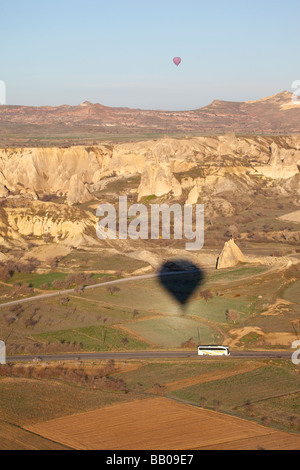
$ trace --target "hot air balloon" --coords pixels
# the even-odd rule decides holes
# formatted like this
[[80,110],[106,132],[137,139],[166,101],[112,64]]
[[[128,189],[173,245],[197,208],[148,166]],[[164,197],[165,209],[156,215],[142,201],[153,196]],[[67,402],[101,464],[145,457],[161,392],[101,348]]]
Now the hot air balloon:
[[179,66],[182,60],[180,57],[175,57],[173,60],[174,64],[177,66]]

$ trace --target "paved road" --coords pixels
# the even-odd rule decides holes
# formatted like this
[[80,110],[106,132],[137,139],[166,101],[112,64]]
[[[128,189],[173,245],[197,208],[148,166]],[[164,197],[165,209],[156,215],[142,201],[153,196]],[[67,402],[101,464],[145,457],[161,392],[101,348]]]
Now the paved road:
[[[113,359],[118,360],[133,359],[176,358],[197,358],[200,360],[206,360],[212,358],[210,357],[197,356],[197,351],[137,351],[135,352],[113,352],[74,354],[41,355],[39,356],[11,356],[7,357],[7,362],[18,362],[22,361],[29,362],[37,358],[37,357],[44,361],[74,361],[79,359],[88,361],[93,360],[106,360]],[[291,358],[292,352],[284,351],[232,351],[231,356],[223,359],[228,360],[232,358],[245,358],[249,359],[266,358]]]

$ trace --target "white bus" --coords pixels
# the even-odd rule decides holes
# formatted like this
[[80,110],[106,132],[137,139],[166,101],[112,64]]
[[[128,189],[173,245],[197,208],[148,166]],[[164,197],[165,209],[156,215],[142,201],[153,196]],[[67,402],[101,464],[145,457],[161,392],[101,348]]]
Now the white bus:
[[230,348],[226,346],[222,346],[204,345],[199,345],[198,348],[198,355],[201,356],[229,356],[230,354]]

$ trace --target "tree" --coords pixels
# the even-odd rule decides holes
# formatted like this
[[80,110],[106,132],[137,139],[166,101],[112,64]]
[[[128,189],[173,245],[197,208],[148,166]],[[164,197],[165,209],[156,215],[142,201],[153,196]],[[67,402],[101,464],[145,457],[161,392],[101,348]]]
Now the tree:
[[208,289],[207,289],[203,291],[200,291],[200,295],[199,293],[200,298],[205,300],[207,304],[208,300],[209,300],[213,298],[213,293]]
[[28,283],[24,283],[22,284],[15,284],[14,286],[14,290],[12,294],[12,297],[19,296],[28,296],[34,293],[34,289]]
[[17,304],[10,307],[10,312],[14,314],[18,317],[24,312],[23,307],[21,304]]
[[5,316],[4,314],[4,319],[7,325],[9,326],[16,322],[17,320],[17,316],[13,314],[6,314]]
[[216,400],[213,401],[214,410],[217,411],[219,411],[221,407],[222,404],[221,401],[220,401],[216,399]]
[[109,286],[111,287],[107,287],[107,290],[112,296],[117,293],[121,291],[122,290],[118,287],[114,286]]
[[270,421],[269,417],[265,416],[264,415],[261,419],[263,425],[265,426],[269,426],[270,422]]
[[122,343],[125,347],[129,342],[129,341],[127,337],[123,337],[121,340]]
[[49,283],[45,283],[41,285],[40,288],[42,290],[48,290],[50,288],[50,284]]
[[59,290],[69,289],[70,287],[69,283],[63,280],[57,279],[52,282],[52,286],[55,290]]
[[93,279],[92,278],[93,274],[91,273],[75,273],[68,276],[65,282],[67,283],[69,287],[74,286],[72,285],[84,287],[86,285],[90,285],[94,283]]
[[75,293],[81,296],[84,292],[84,287],[80,286],[76,286],[76,288],[74,290]]
[[40,265],[41,264],[40,261],[34,258],[30,258],[25,262],[17,262],[14,267],[16,271],[28,274],[35,272]]
[[32,257],[27,260],[27,267],[30,271],[31,272],[35,272],[37,269],[41,264],[41,262],[37,259]]
[[205,407],[205,406],[207,402],[207,398],[202,396],[199,398],[199,404],[201,407]]
[[133,312],[133,318],[135,318],[139,315],[139,311],[135,309]]
[[30,318],[25,320],[24,323],[26,328],[30,327],[34,328],[40,321],[42,317],[40,314],[38,318],[34,318],[36,313],[36,310],[30,317]]
[[226,319],[229,322],[234,324],[240,321],[240,314],[239,312],[235,310],[227,309],[225,313]]
[[53,271],[54,270],[58,267],[59,262],[61,259],[60,257],[56,257],[54,258],[50,258],[46,260],[46,262],[50,267]]
[[289,418],[289,422],[291,427],[294,427],[296,423],[296,417],[294,416],[290,416]]

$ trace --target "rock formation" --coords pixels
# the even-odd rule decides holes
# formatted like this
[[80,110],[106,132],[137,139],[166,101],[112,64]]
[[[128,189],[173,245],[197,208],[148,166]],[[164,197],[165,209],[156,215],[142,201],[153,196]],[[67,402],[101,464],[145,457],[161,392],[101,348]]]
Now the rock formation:
[[197,204],[199,197],[199,191],[197,186],[196,184],[193,188],[189,193],[189,195],[186,201],[186,204]]
[[101,177],[102,161],[104,161],[106,155],[105,148],[101,146],[92,150],[82,147],[71,147],[67,149],[55,148],[9,149],[4,149],[0,150],[0,192],[3,192],[3,186],[10,192],[16,194],[34,193],[41,197],[46,194],[61,196],[67,197],[70,192],[69,201],[70,204],[86,202],[87,198],[87,191],[84,187],[85,184],[95,184]]
[[71,205],[78,203],[83,203],[87,202],[91,200],[91,196],[88,190],[82,181],[77,174],[75,174],[71,177],[70,182],[69,189],[67,195],[67,202],[70,206]]
[[[264,209],[260,205],[264,196],[276,206],[279,194],[282,207],[294,212],[300,205],[300,174],[298,168],[300,164],[300,135],[276,136],[243,136],[231,134],[200,137],[172,138],[166,137],[156,140],[63,148],[12,148],[0,149],[0,264],[11,258],[33,257],[43,261],[56,256],[65,256],[76,248],[104,253],[110,250],[146,262],[157,270],[164,256],[190,256],[201,265],[215,266],[216,255],[212,249],[227,229],[236,223],[236,229],[229,234],[243,240],[268,237],[268,233],[259,231],[246,221],[257,211],[257,217],[264,217]],[[103,201],[116,205],[119,195],[128,195],[129,205],[153,195],[158,196],[161,202],[174,203],[205,204],[206,237],[209,254],[206,249],[197,252],[183,252],[181,241],[162,242],[119,240],[99,240],[96,235],[96,209]],[[233,267],[241,263],[287,266],[295,261],[289,256],[257,258],[253,256],[246,257],[231,239],[226,244],[218,259],[217,269]],[[299,244],[299,232],[296,226],[289,229],[271,230],[270,242]],[[89,112],[90,106],[87,102],[81,109]],[[278,206],[278,216],[284,212]]]
[[[179,139],[164,138],[157,141],[149,141],[89,147],[82,146],[65,148],[32,148],[0,149],[0,197],[5,198],[11,195],[27,195],[36,200],[50,195],[63,198],[68,205],[84,203],[94,199],[93,193],[107,180],[118,177],[128,177],[132,175],[141,175],[141,183],[137,190],[138,199],[151,195],[162,196],[168,194],[178,197],[187,189],[190,193],[188,201],[197,201],[197,190],[202,199],[203,188],[216,194],[228,191],[245,190],[251,183],[251,174],[260,173],[272,179],[298,177],[300,161],[300,138],[293,136],[280,137],[275,140],[270,137],[257,137],[245,138],[229,134],[224,136],[198,137]],[[272,151],[270,159],[270,146]]]
[[[299,166],[300,137],[295,135],[276,137],[243,137],[231,134],[223,136],[197,137],[176,139],[166,137],[158,140],[101,145],[89,147],[81,146],[65,148],[36,148],[0,149],[0,245],[8,249],[15,245],[26,249],[26,242],[41,241],[45,237],[51,237],[55,243],[73,245],[101,243],[96,237],[95,225],[97,221],[94,215],[99,201],[115,202],[120,194],[127,194],[133,203],[153,195],[167,201],[178,200],[191,204],[202,203],[205,207],[205,215],[212,225],[216,217],[232,217],[241,213],[243,208],[253,206],[255,194],[263,194],[266,190],[269,197],[287,196],[292,197],[300,195],[300,179]],[[263,168],[275,181],[271,184],[265,177],[259,177],[256,168]],[[219,266],[228,263],[225,256],[220,255]],[[93,201],[89,210],[94,212],[86,212],[89,201]],[[288,178],[283,181],[275,182],[278,177]],[[239,255],[232,257],[244,261]],[[295,234],[291,232],[289,236],[295,239]],[[132,182],[127,187],[127,180]],[[270,160],[270,146],[272,151]]]
[[273,142],[270,147],[271,152],[271,156],[269,161],[267,165],[259,168],[260,173],[267,177],[274,179],[288,179],[298,174],[299,172],[298,165],[300,161],[300,150],[282,148],[281,150],[275,142]]
[[2,238],[1,246],[9,246],[3,242],[7,239],[17,241],[25,244],[28,239],[36,238],[40,239],[44,237],[56,243],[60,242],[71,246],[78,246],[84,244],[90,244],[100,243],[93,240],[96,230],[97,218],[76,208],[72,208],[67,206],[37,201],[26,202],[20,198],[19,208],[16,200],[6,207],[2,208],[0,215],[0,219],[7,223],[0,223],[0,239]]
[[240,263],[247,263],[247,259],[243,254],[239,248],[234,241],[234,239],[232,239],[227,242],[226,242],[224,247],[217,261],[217,269],[221,269],[233,267],[237,266]]
[[154,195],[158,197],[168,194],[172,192],[175,198],[181,196],[182,192],[181,186],[179,182],[175,177],[171,170],[169,157],[163,144],[157,144],[148,154],[141,178],[141,182],[138,191],[138,202],[145,196]]
[[5,186],[1,184],[0,185],[0,198],[2,198],[8,196],[9,192]]

